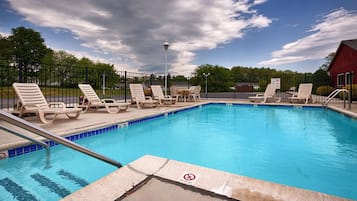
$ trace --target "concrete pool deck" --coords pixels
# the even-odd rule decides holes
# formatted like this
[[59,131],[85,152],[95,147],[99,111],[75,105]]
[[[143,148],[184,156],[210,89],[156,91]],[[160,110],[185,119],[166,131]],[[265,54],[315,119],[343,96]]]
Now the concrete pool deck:
[[[167,159],[151,156],[145,156],[139,159],[68,196],[63,200],[144,200],[187,200],[287,200],[348,200],[320,193],[259,180],[184,163]],[[253,104],[245,100],[223,100],[215,99],[203,100],[198,103],[187,102],[168,106],[139,110],[134,107],[130,107],[127,112],[121,112],[117,114],[110,114],[106,112],[91,112],[82,114],[77,120],[71,120],[63,116],[59,116],[57,120],[51,124],[42,124],[34,117],[24,118],[27,120],[39,126],[56,134],[64,136],[108,126],[121,124],[129,121],[171,112],[185,108],[211,102],[236,103],[246,103]],[[0,131],[0,152],[9,148],[29,144],[27,141]],[[352,110],[343,110],[343,105],[328,105],[332,109],[340,111],[357,119],[357,104],[352,104]],[[271,105],[292,105],[287,103],[271,103]],[[14,127],[12,126],[0,121],[0,124],[10,127]],[[309,104],[309,106],[321,106],[321,104]],[[20,132],[24,132],[30,135],[34,135],[20,129]],[[188,175],[189,181],[185,180],[185,175]],[[194,174],[195,179],[190,180]],[[162,197],[159,192],[163,192]]]

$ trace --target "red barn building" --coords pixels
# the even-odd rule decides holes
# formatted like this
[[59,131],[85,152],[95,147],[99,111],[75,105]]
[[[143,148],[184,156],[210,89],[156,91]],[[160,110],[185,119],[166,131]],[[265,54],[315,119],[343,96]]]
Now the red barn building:
[[331,78],[335,87],[340,88],[344,86],[349,85],[352,77],[352,84],[357,84],[357,75],[356,77],[357,71],[357,39],[353,40],[347,40],[341,41],[334,58],[333,59],[328,68],[328,71]]

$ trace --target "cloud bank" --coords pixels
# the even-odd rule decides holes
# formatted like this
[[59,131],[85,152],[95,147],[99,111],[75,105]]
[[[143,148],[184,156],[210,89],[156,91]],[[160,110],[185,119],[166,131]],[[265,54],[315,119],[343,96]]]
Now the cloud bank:
[[192,62],[195,57],[195,51],[215,48],[219,45],[228,43],[235,39],[243,37],[246,29],[268,27],[272,21],[254,10],[254,6],[265,2],[265,0],[243,0],[239,1],[225,0],[188,0],[184,1],[178,0],[152,0],[148,1],[136,0],[105,0],[101,1],[91,0],[78,0],[74,1],[68,0],[57,1],[37,0],[21,0],[13,1],[9,0],[10,5],[28,21],[34,24],[46,27],[71,31],[79,40],[84,41],[81,45],[111,56],[110,63],[129,66],[138,71],[145,72],[163,72],[164,60],[164,53],[163,42],[167,41],[171,44],[168,51],[169,69],[170,73],[178,73],[182,74],[193,71],[195,66]]
[[345,10],[344,7],[336,10],[332,11],[324,16],[313,25],[310,30],[306,31],[309,35],[290,43],[286,44],[279,50],[273,52],[271,58],[271,59],[258,63],[261,65],[265,65],[270,66],[279,65],[317,59],[321,59],[325,57],[330,53],[336,51],[336,49],[341,40],[356,39],[357,33],[357,28],[356,24],[357,20],[357,13]]

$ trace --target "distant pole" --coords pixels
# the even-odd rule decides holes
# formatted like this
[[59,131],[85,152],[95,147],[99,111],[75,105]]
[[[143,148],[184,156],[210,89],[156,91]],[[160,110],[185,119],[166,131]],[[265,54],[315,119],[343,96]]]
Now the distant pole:
[[205,77],[205,91],[206,99],[208,98],[208,94],[207,91],[208,93],[207,89],[208,85],[207,83],[207,79],[210,74],[211,73],[203,73],[203,74]]
[[105,73],[102,74],[103,78],[102,87],[102,93],[104,97],[105,95],[105,75],[106,77]]
[[168,42],[164,42],[163,47],[164,45],[165,55],[165,96],[167,96],[167,73],[168,75],[167,70],[167,52],[169,45],[169,43]]
[[124,93],[125,95],[124,94],[125,104],[127,101],[127,71],[125,71],[124,76]]

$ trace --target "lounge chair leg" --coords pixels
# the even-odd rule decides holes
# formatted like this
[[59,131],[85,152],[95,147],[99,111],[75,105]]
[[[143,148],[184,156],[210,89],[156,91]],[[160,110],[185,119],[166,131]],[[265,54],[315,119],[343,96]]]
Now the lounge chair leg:
[[54,116],[52,119],[47,119],[46,116],[47,115],[51,113],[46,114],[44,112],[40,111],[38,113],[38,117],[40,118],[41,122],[45,124],[52,123],[55,119],[57,115],[55,112],[54,114],[52,113]]
[[129,105],[124,105],[126,106],[121,106],[119,107],[120,111],[126,111],[128,109]]
[[73,114],[73,113],[66,113],[66,116],[70,119],[75,119],[79,117],[77,116],[79,116],[81,111],[79,111],[75,113],[74,114],[74,116],[70,115],[72,114]]
[[105,109],[106,109],[108,113],[118,113],[120,110],[119,106],[116,106],[111,108],[110,106],[106,105],[105,104]]

